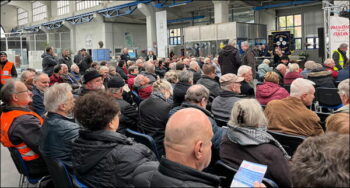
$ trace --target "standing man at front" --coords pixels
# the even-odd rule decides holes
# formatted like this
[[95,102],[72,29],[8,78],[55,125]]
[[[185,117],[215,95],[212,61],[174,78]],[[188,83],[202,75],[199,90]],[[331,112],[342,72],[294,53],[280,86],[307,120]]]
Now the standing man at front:
[[5,84],[9,79],[17,77],[17,72],[15,66],[16,65],[12,62],[8,61],[7,56],[8,55],[4,52],[0,52],[0,90],[4,84],[5,86]]
[[339,70],[343,69],[344,63],[347,62],[348,58],[346,55],[346,53],[348,49],[348,44],[344,43],[342,43],[337,50],[334,50],[333,53],[332,57],[335,62],[335,65],[334,70]]
[[52,47],[48,47],[47,46],[46,51],[41,57],[43,58],[42,61],[43,72],[47,74],[48,74],[49,77],[53,74],[54,66],[58,64],[58,60],[56,58],[54,53],[54,49]]
[[250,47],[250,44],[246,41],[245,41],[241,43],[241,47],[244,52],[242,56],[242,64],[245,65],[250,66],[252,69],[253,74],[253,78],[256,78],[256,64],[255,57],[254,53]]
[[241,62],[238,49],[234,47],[235,45],[235,43],[233,39],[229,40],[229,41],[228,45],[225,46],[219,54],[219,58],[218,61],[220,65],[222,75],[229,73],[232,73],[237,74],[237,71],[241,64]]
[[123,49],[123,53],[120,57],[122,61],[123,60],[126,62],[131,59],[130,58],[130,57],[128,53],[128,49],[126,48]]

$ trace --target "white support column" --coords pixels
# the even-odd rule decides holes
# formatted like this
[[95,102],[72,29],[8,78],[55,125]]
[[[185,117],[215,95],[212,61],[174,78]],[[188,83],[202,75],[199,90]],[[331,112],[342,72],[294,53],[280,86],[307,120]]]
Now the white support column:
[[219,1],[213,0],[214,8],[214,15],[215,23],[224,23],[229,21],[229,1]]
[[[74,53],[75,55],[76,50],[77,52],[76,45],[76,30],[75,25],[72,24],[66,21],[62,21],[64,22],[62,24],[70,30],[70,47],[72,54]],[[70,1],[73,2],[74,4],[74,1]]]
[[155,15],[155,11],[152,5],[140,4],[139,3],[137,8],[146,16],[146,20],[147,38],[147,46],[148,50],[153,50],[154,52],[154,44],[158,43],[157,42],[156,35],[156,24]]

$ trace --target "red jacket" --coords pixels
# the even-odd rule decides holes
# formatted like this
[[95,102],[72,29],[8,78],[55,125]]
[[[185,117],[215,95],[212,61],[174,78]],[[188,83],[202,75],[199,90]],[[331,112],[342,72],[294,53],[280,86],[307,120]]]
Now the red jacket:
[[138,91],[138,93],[141,99],[145,99],[149,97],[151,94],[153,90],[153,86],[151,85],[146,85],[145,87],[141,87]]
[[63,83],[63,79],[59,76],[58,77],[54,74],[50,76],[50,84],[49,85],[51,86],[56,83]]
[[260,104],[265,105],[269,102],[273,100],[279,99],[283,99],[289,96],[289,94],[287,90],[277,84],[270,82],[265,82],[265,83],[261,85],[257,85],[256,92],[256,98],[259,102]]
[[286,73],[283,79],[285,85],[290,85],[295,79],[299,78],[303,78],[300,74],[299,72],[290,72]]
[[338,74],[339,73],[332,68],[326,67],[326,70],[332,73],[332,76],[335,80],[337,78]]
[[135,79],[137,75],[129,74],[128,75],[127,83],[130,90],[133,90],[134,80]]

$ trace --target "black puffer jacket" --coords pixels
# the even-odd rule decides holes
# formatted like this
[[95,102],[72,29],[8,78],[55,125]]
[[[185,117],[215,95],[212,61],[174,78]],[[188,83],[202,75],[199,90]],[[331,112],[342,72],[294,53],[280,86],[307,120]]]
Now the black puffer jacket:
[[151,95],[150,97],[140,103],[139,110],[139,120],[138,129],[139,131],[151,136],[155,139],[157,146],[158,151],[160,155],[164,154],[163,140],[164,140],[165,127],[168,119],[168,114],[170,110],[172,105],[167,102],[162,98],[157,96]]
[[134,170],[143,163],[156,160],[154,153],[144,145],[136,143],[133,140],[115,132],[105,130],[95,131],[79,130],[79,138],[73,142],[73,157],[72,155],[74,173],[81,182],[89,187],[130,187]]
[[308,74],[308,79],[314,82],[315,82],[315,88],[320,87],[335,88],[335,84],[334,79],[331,74],[333,73],[326,71],[319,71],[317,72],[312,72]]
[[219,57],[218,61],[220,65],[221,69],[222,75],[229,73],[232,73],[237,74],[237,71],[241,64],[241,61],[240,56],[238,51],[235,47],[228,45],[223,48],[223,50],[219,53]]
[[173,100],[174,102],[173,107],[180,106],[183,101],[184,101],[186,93],[189,87],[191,87],[191,84],[186,83],[182,82],[178,82],[177,84],[176,82],[173,92]]
[[131,105],[126,101],[122,99],[116,99],[116,101],[119,105],[121,110],[120,124],[119,125],[118,132],[124,134],[127,128],[137,131],[138,115],[138,113],[135,107]]
[[135,175],[133,179],[133,183],[135,187],[219,187],[220,182],[220,178],[217,176],[203,172],[197,170],[166,159],[162,158],[159,164],[155,163],[147,163],[139,167],[135,171]]

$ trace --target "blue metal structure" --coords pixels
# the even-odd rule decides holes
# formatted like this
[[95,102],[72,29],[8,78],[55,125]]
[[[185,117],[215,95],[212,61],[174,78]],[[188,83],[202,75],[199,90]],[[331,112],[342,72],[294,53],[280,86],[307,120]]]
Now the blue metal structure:
[[[94,11],[66,18],[53,21],[45,23],[42,24],[24,28],[23,30],[37,32],[39,31],[39,29],[35,29],[35,30],[32,28],[40,28],[38,27],[43,26],[46,28],[50,30],[59,28],[63,25],[63,21],[67,21],[73,24],[78,24],[87,23],[92,21],[94,17],[92,16],[96,13],[100,14],[105,17],[108,18],[120,16],[123,16],[131,14],[137,9],[137,5],[141,3],[147,4],[153,1],[151,0],[138,0],[136,1],[112,7]],[[19,32],[17,31],[19,30],[15,31],[13,32]]]
[[164,8],[177,6],[186,4],[194,1],[192,0],[186,0],[182,1],[176,0],[157,0],[158,3],[154,5],[153,6],[157,8]]

